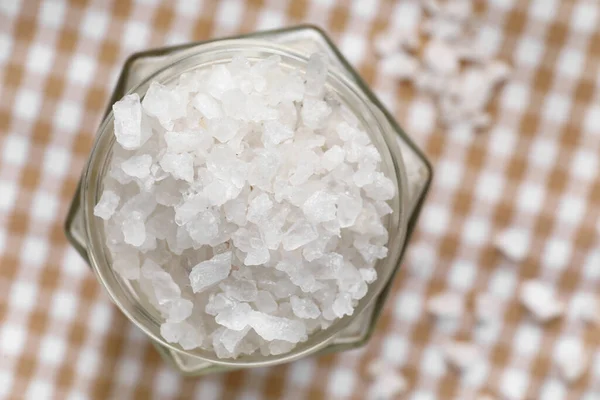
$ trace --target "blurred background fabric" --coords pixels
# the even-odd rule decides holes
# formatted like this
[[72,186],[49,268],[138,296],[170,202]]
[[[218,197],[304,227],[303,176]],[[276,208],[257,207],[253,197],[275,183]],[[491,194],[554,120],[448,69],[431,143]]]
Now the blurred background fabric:
[[[596,224],[599,208],[600,103],[598,93],[600,57],[599,2],[595,0],[492,0],[478,2],[481,34],[492,54],[514,66],[514,75],[492,104],[493,127],[477,135],[448,134],[434,121],[434,104],[408,86],[394,84],[379,74],[371,40],[388,27],[419,22],[402,7],[408,1],[267,0],[179,1],[133,0],[0,0],[0,398],[121,399],[133,398],[262,399],[365,399],[368,388],[366,364],[381,357],[407,376],[410,390],[402,399],[469,399],[483,389],[505,399],[600,399],[600,332],[594,327],[583,327],[562,319],[542,328],[533,323],[515,300],[520,281],[537,276],[553,284],[566,298],[580,289],[596,291],[600,277],[600,257]],[[403,265],[372,340],[362,349],[335,355],[312,357],[288,365],[184,379],[164,364],[147,338],[114,307],[83,260],[67,243],[62,229],[65,216],[117,77],[127,55],[140,50],[295,24],[308,21],[323,28],[386,104],[404,128],[431,159],[437,174]],[[488,290],[501,299],[499,324],[475,337],[474,321],[463,321],[452,336],[480,342],[487,360],[477,374],[462,377],[446,368],[437,347],[444,335],[425,312],[426,297],[446,288],[470,295]],[[559,340],[566,335],[582,335],[593,359],[588,373],[570,388],[561,382],[550,360]],[[491,245],[493,236],[510,225],[531,233],[529,258],[520,265],[508,265]]]

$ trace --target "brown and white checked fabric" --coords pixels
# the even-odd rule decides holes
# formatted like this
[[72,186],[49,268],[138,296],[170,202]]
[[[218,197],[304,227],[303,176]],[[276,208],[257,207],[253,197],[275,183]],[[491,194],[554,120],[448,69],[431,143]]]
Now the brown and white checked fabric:
[[[443,133],[432,118],[432,104],[409,88],[392,85],[379,75],[371,44],[373,36],[390,24],[414,23],[417,16],[405,12],[402,1],[269,0],[177,1],[86,0],[58,1],[0,0],[0,398],[63,399],[191,398],[202,399],[367,399],[365,364],[379,356],[401,369],[411,385],[406,399],[471,399],[480,389],[506,399],[600,399],[600,331],[560,320],[542,328],[532,323],[514,299],[521,280],[537,277],[554,284],[566,298],[581,289],[597,291],[600,275],[600,256],[596,226],[600,201],[598,166],[600,151],[600,107],[598,75],[600,71],[600,2],[596,0],[482,0],[482,38],[488,49],[514,66],[514,77],[493,104],[494,127],[479,136]],[[289,365],[195,378],[183,378],[164,365],[149,341],[115,309],[79,256],[68,246],[61,227],[115,79],[127,55],[141,49],[293,24],[307,21],[324,27],[432,160],[437,173],[404,266],[372,340],[361,350],[299,361]],[[498,324],[487,330],[475,330],[472,321],[444,330],[425,317],[424,306],[427,296],[448,287],[468,294],[489,290],[503,300]],[[589,373],[574,386],[564,387],[551,363],[552,355],[562,337],[578,334],[586,340],[592,362]],[[445,369],[436,347],[448,334],[481,342],[487,357],[486,366],[463,378]],[[507,265],[490,245],[493,235],[505,226],[515,226],[531,233],[530,255],[522,265]]]

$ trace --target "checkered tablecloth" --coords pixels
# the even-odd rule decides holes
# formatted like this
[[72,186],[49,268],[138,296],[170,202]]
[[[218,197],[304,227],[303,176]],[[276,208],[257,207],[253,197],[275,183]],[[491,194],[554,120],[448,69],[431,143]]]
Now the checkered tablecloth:
[[[411,390],[402,399],[470,399],[482,389],[502,399],[600,399],[600,330],[561,320],[543,327],[533,324],[515,300],[519,283],[535,276],[554,284],[564,298],[581,289],[596,291],[600,275],[600,256],[596,226],[600,202],[599,158],[600,152],[600,102],[598,89],[600,68],[600,2],[596,0],[490,0],[481,2],[481,33],[488,49],[514,66],[514,76],[493,104],[494,127],[480,135],[447,134],[432,119],[433,104],[407,87],[389,84],[378,72],[371,44],[374,35],[390,24],[412,23],[401,7],[405,1],[363,0],[225,0],[221,1],[95,0],[49,1],[0,0],[0,398],[63,399],[191,398],[202,399],[367,399],[366,363],[383,357],[406,376]],[[185,379],[164,365],[149,341],[112,305],[84,262],[67,243],[63,231],[63,221],[107,101],[124,60],[132,51],[293,24],[309,21],[324,28],[387,104],[400,122],[431,159],[437,174],[404,264],[374,336],[365,348],[340,354],[302,360],[289,365]],[[501,298],[499,324],[480,332],[467,318],[450,334],[434,324],[425,313],[426,296],[448,288],[472,295],[487,290]],[[551,361],[558,341],[569,334],[584,338],[592,361],[590,370],[582,380],[570,387],[562,384]],[[445,367],[437,345],[447,335],[477,341],[483,347],[487,362],[476,373],[461,377]],[[522,265],[509,265],[492,249],[492,236],[509,225],[531,233],[530,255]]]

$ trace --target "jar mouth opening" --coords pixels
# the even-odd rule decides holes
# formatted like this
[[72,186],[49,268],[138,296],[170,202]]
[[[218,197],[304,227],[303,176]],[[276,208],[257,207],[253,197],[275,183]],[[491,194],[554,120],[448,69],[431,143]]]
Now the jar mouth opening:
[[[386,220],[389,237],[388,242],[388,256],[376,264],[378,279],[368,286],[368,293],[358,302],[353,315],[337,319],[329,328],[315,332],[289,352],[279,355],[263,356],[259,354],[243,355],[235,359],[219,359],[213,351],[199,348],[186,351],[177,345],[169,343],[160,336],[160,322],[153,313],[140,302],[130,285],[114,272],[110,264],[110,256],[105,244],[104,228],[102,222],[92,214],[101,194],[103,178],[110,160],[115,139],[113,132],[113,112],[108,113],[101,124],[82,178],[82,202],[90,263],[97,277],[108,292],[112,300],[131,321],[158,343],[178,353],[199,358],[218,365],[238,367],[265,366],[291,361],[312,353],[324,347],[332,340],[372,303],[385,288],[399,262],[406,234],[408,211],[408,192],[404,165],[394,132],[390,132],[381,122],[383,115],[379,115],[370,100],[356,85],[330,66],[326,82],[327,90],[334,93],[337,99],[354,113],[382,156],[382,166],[386,174],[396,185],[396,196],[389,202],[394,212]],[[253,61],[276,55],[281,56],[281,63],[284,67],[299,68],[304,71],[308,60],[308,55],[265,41],[244,39],[240,40],[223,40],[202,44],[198,51],[187,55],[150,75],[126,94],[137,93],[142,99],[152,80],[167,84],[183,73],[193,70],[209,68],[213,65],[227,63],[236,55],[241,54]]]

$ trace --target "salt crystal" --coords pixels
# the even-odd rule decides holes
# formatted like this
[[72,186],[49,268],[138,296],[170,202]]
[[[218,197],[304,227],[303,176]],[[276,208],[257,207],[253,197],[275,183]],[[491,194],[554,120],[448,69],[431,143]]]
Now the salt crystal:
[[380,400],[391,400],[397,398],[408,389],[408,384],[405,378],[392,370],[389,369],[382,372],[381,375],[377,376],[375,381],[370,387],[368,391],[368,398]]
[[161,336],[169,343],[178,343],[183,334],[180,323],[169,322],[161,324],[160,329]]
[[164,136],[168,151],[172,153],[183,153],[195,151],[200,147],[209,146],[212,144],[208,139],[206,133],[200,130],[194,131],[188,131],[166,132]]
[[258,311],[268,314],[271,314],[277,311],[278,305],[273,296],[270,292],[263,290],[259,290],[257,293],[256,299],[254,300],[254,304]]
[[323,93],[328,71],[328,59],[326,54],[322,53],[315,53],[310,56],[306,71],[306,81],[305,90],[307,95],[314,96],[321,96]]
[[179,323],[182,327],[182,334],[179,340],[179,345],[185,350],[190,350],[198,347],[202,343],[203,337],[202,331],[199,329],[198,325],[193,326],[186,322]]
[[208,207],[208,198],[202,194],[191,197],[181,204],[175,207],[175,222],[179,225],[184,225],[193,220],[200,212],[205,211]]
[[514,262],[521,262],[526,258],[529,247],[529,235],[524,229],[510,228],[499,233],[494,240],[494,244],[501,253],[510,260]]
[[112,268],[118,273],[125,279],[134,280],[138,280],[140,273],[140,262],[138,252],[132,249],[125,249],[127,250],[118,253],[113,256]]
[[256,332],[260,336],[267,341],[280,340],[292,343],[297,343],[306,339],[306,326],[301,321],[269,315],[260,312],[252,311],[250,314],[250,325]]
[[306,319],[315,319],[319,317],[321,313],[317,305],[311,299],[307,298],[301,298],[297,296],[292,296],[290,299],[294,315],[299,318]]
[[123,233],[125,242],[135,247],[138,247],[142,245],[146,239],[145,223],[142,215],[140,212],[134,211],[123,221],[122,228]]
[[141,154],[143,155],[134,156],[124,161],[121,165],[122,170],[128,175],[139,179],[143,179],[150,175],[150,167],[152,163],[152,156],[145,154]]
[[436,317],[456,319],[461,317],[464,312],[464,301],[463,297],[456,293],[448,292],[443,292],[430,298],[427,303],[427,309],[429,313]]
[[331,113],[331,109],[325,101],[317,99],[311,97],[305,98],[302,104],[301,115],[304,124],[308,127],[313,129],[317,129],[323,127],[326,119]]
[[205,311],[207,314],[215,316],[221,312],[227,309],[231,309],[237,303],[231,299],[224,294],[220,293],[214,294],[214,293],[209,296],[208,302],[205,307]]
[[437,73],[448,75],[456,73],[459,67],[459,60],[455,51],[444,41],[436,39],[429,42],[424,51],[423,58],[425,65]]
[[235,82],[231,74],[225,65],[217,65],[213,67],[213,68],[207,79],[208,79],[208,90],[211,95],[212,96],[217,99],[221,99],[224,93],[234,88],[235,86]]
[[134,150],[140,147],[148,140],[151,135],[151,130],[143,124],[142,110],[139,95],[135,93],[125,96],[114,104],[112,108],[114,116],[114,131],[117,142],[125,149],[130,150]]
[[168,316],[167,318],[167,322],[173,322],[177,323],[182,322],[188,318],[192,313],[193,308],[193,304],[190,300],[179,298],[170,301],[167,305],[167,312]]
[[337,205],[337,215],[339,223],[341,228],[345,228],[354,225],[362,209],[363,204],[362,199],[359,194],[348,192],[347,193],[343,193],[338,196]]
[[221,143],[225,143],[234,139],[238,133],[240,129],[240,124],[234,119],[225,117],[211,120],[208,124],[208,132],[216,139]]
[[262,265],[266,263],[270,260],[270,254],[269,249],[263,246],[255,249],[253,249],[247,252],[247,255],[244,260],[244,265]]
[[151,116],[156,117],[164,128],[168,130],[172,129],[174,125],[174,121],[185,116],[186,112],[187,94],[173,90],[153,80],[146,93],[142,102],[142,106],[146,113]]
[[521,286],[519,297],[522,304],[535,318],[542,322],[550,321],[562,315],[564,311],[564,304],[556,298],[552,288],[546,284],[540,281],[531,280],[523,283]]
[[364,281],[368,284],[369,284],[375,281],[377,277],[377,273],[375,269],[373,268],[360,268],[359,271]]
[[326,151],[323,155],[322,162],[322,166],[330,172],[343,162],[345,157],[345,152],[339,145],[334,145]]
[[247,205],[243,199],[239,198],[228,201],[224,205],[224,209],[227,220],[236,224],[240,226],[245,226],[246,222]]
[[266,146],[273,146],[293,137],[295,132],[287,126],[276,120],[265,122],[264,127],[262,138],[263,142]]
[[201,112],[203,116],[209,119],[220,118],[223,114],[222,109],[218,101],[217,101],[211,96],[204,93],[198,93],[192,100],[192,104],[197,110]]
[[374,175],[374,181],[364,186],[364,190],[367,196],[375,200],[389,200],[393,198],[396,192],[395,186],[392,180],[387,177],[381,172],[375,172]]
[[175,154],[173,153],[165,153],[159,163],[163,170],[171,174],[176,179],[181,179],[191,183],[194,178],[194,174],[193,157],[188,153]]
[[281,340],[273,340],[269,345],[269,350],[271,355],[277,355],[286,353],[292,350],[295,346],[295,344]]
[[413,78],[419,67],[418,61],[413,57],[407,54],[401,52],[386,56],[386,57],[381,60],[380,67],[382,73],[388,77],[402,81],[403,80],[408,80]]
[[269,213],[273,207],[273,203],[269,197],[266,193],[262,193],[256,197],[248,204],[247,220],[254,223],[258,224],[269,215]]
[[285,234],[282,241],[284,249],[289,251],[294,250],[314,240],[318,237],[318,233],[312,225],[308,221],[304,220],[298,220],[293,224]]
[[219,232],[220,218],[219,214],[215,211],[211,209],[199,212],[193,220],[185,225],[190,237],[196,244],[201,245],[209,244],[212,239],[216,238]]
[[558,369],[561,376],[567,383],[571,384],[577,381],[586,373],[590,360],[589,356],[582,341],[574,337],[567,337],[559,340],[555,361]]
[[246,303],[236,303],[232,308],[224,310],[218,314],[215,318],[215,322],[227,328],[232,330],[239,331],[245,329],[250,323],[252,308]]
[[342,318],[345,314],[350,316],[354,313],[354,309],[351,295],[347,293],[339,293],[333,303],[332,308],[333,306],[333,311],[337,317]]
[[468,369],[475,366],[481,359],[481,354],[479,348],[475,345],[471,343],[462,341],[449,341],[443,345],[443,352],[446,362],[450,365],[458,369],[462,372],[464,372]]
[[146,259],[141,268],[141,272],[144,277],[145,278],[150,281],[154,291],[154,295],[156,300],[160,306],[168,305],[169,302],[179,299],[181,295],[181,291],[177,284],[173,280],[170,274],[165,271],[153,261]]
[[258,293],[256,283],[252,281],[244,279],[230,279],[224,281],[220,283],[219,288],[230,298],[242,302],[251,302],[256,300]]
[[576,320],[580,320],[588,324],[595,325],[600,325],[600,301],[595,294],[586,292],[578,292],[573,296],[571,306],[569,310],[569,316]]
[[227,278],[229,275],[231,268],[231,264],[232,252],[226,252],[215,256],[209,260],[200,263],[193,267],[189,277],[191,286],[194,293],[201,292]]
[[120,198],[114,191],[108,190],[104,190],[100,199],[94,208],[94,215],[99,217],[105,220],[109,220],[115,212],[119,204]]
[[337,197],[325,191],[317,191],[304,202],[302,209],[308,221],[316,223],[332,220],[336,218],[336,205]]

